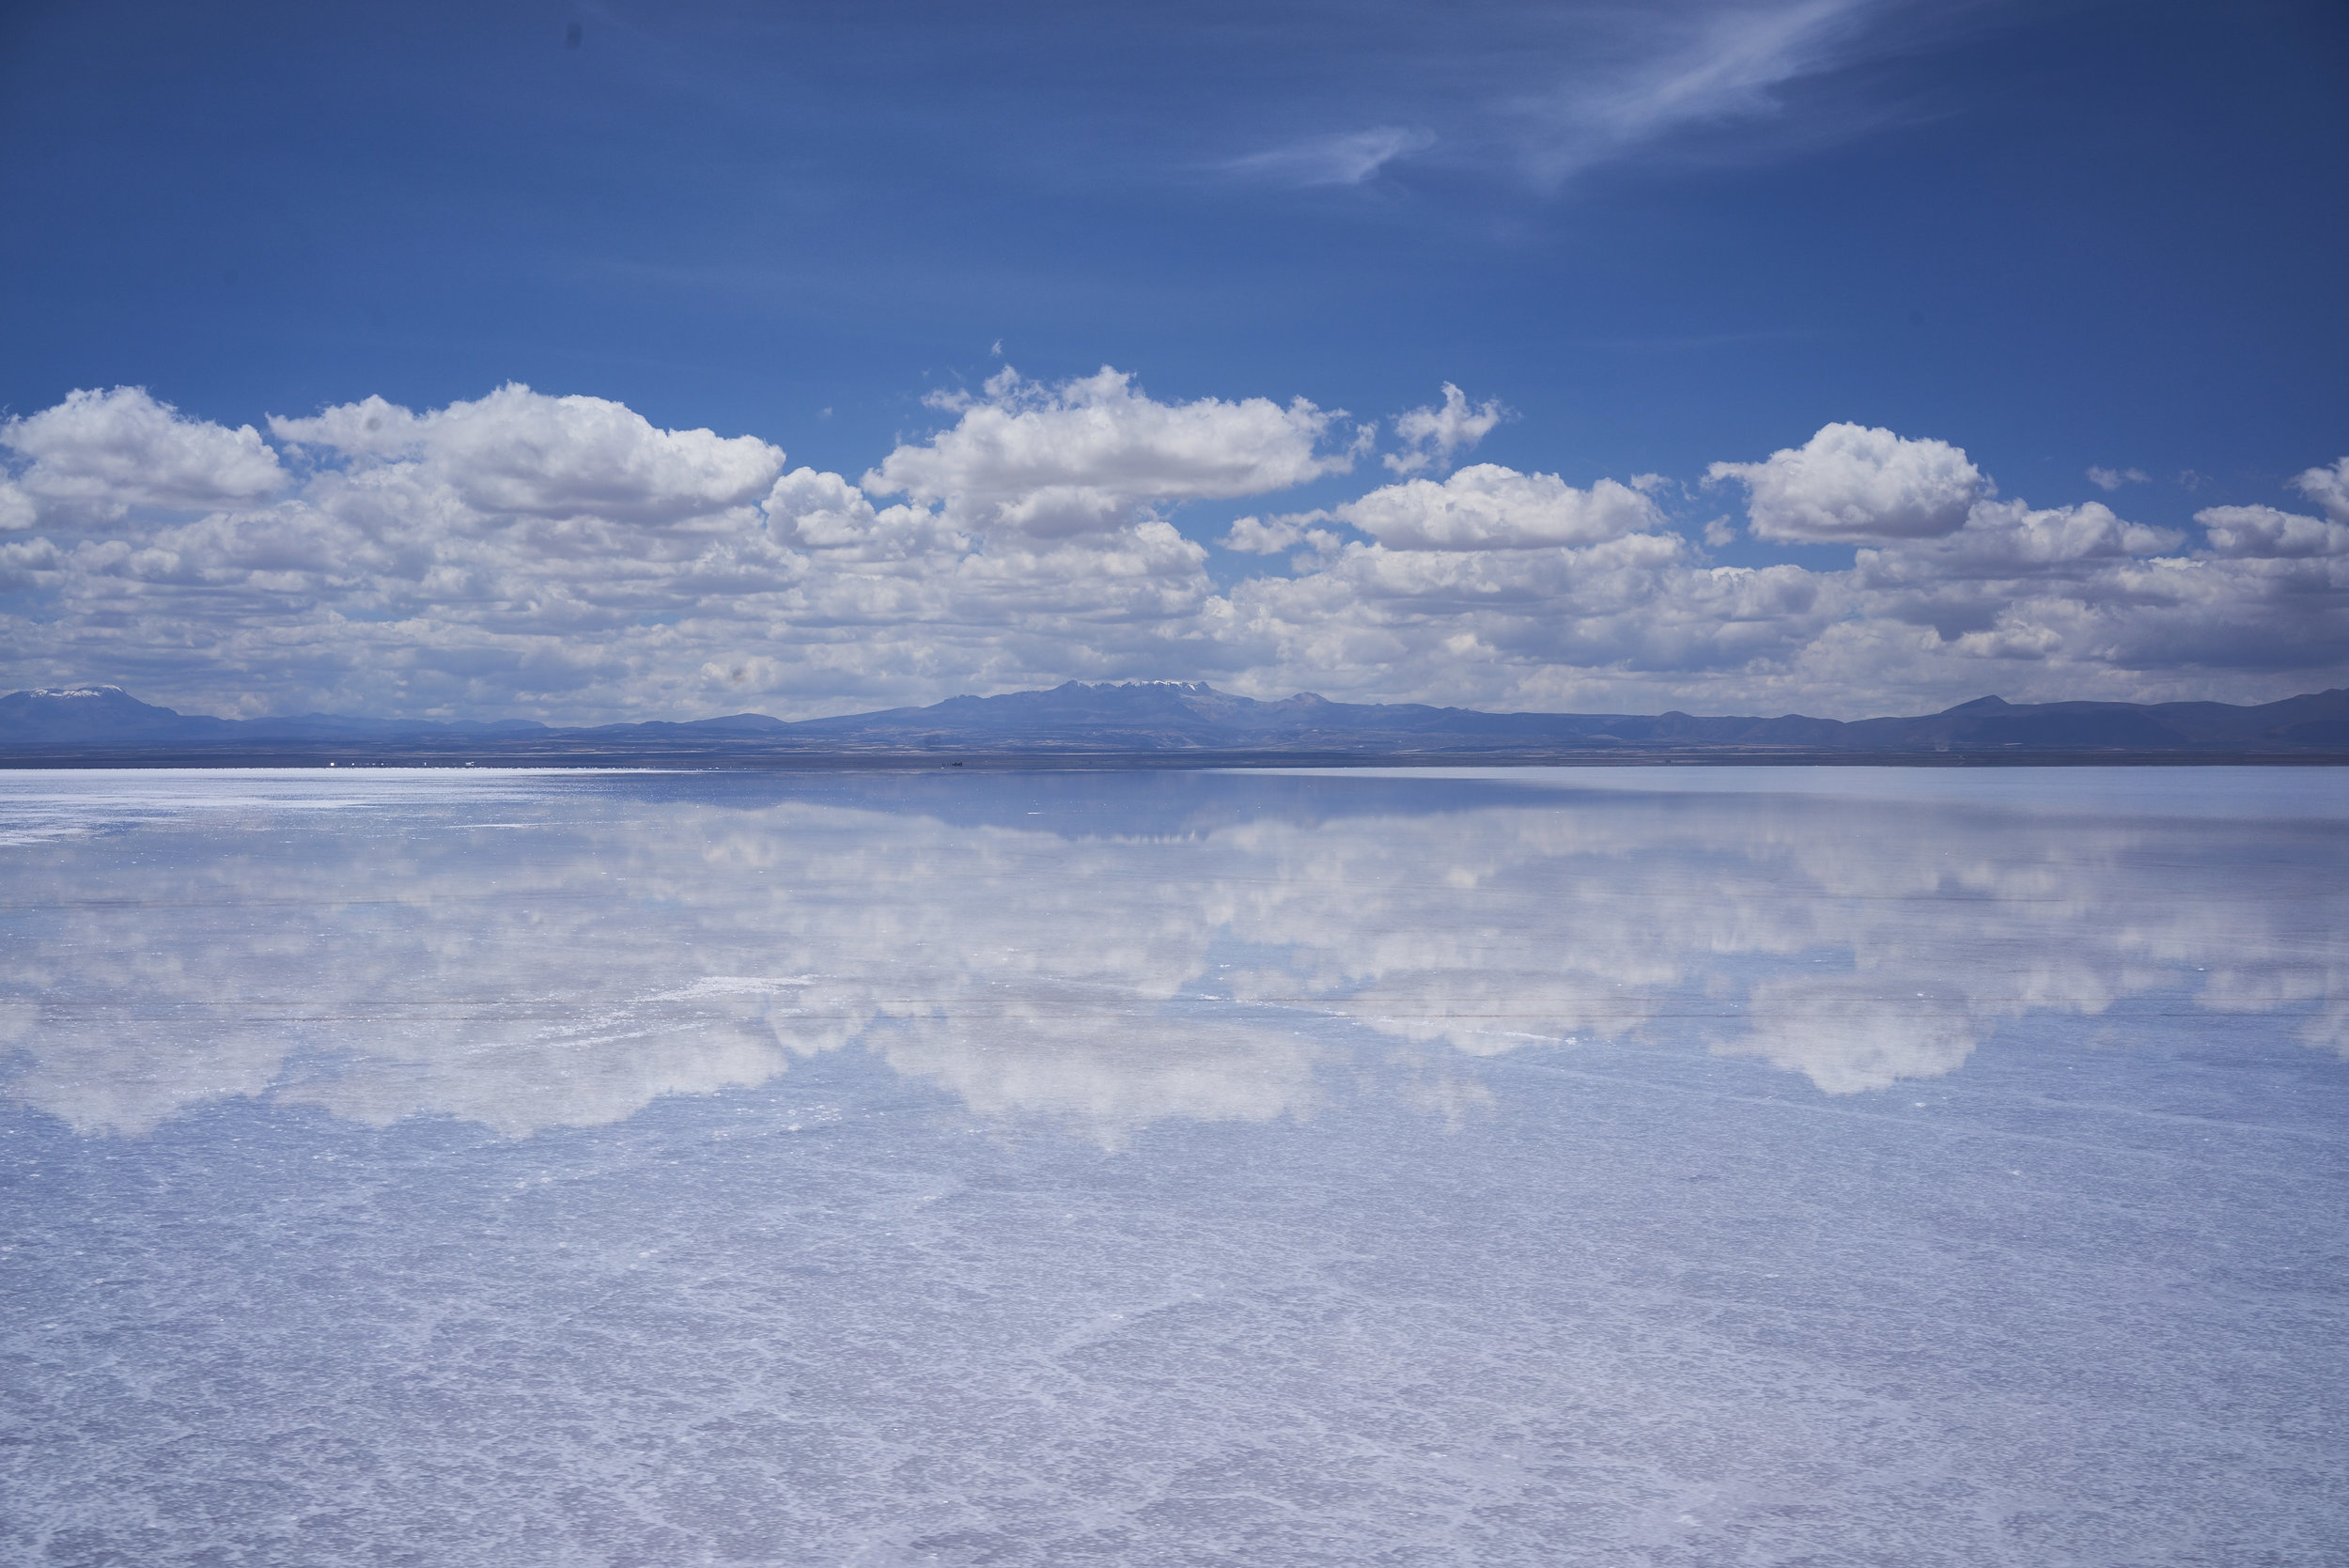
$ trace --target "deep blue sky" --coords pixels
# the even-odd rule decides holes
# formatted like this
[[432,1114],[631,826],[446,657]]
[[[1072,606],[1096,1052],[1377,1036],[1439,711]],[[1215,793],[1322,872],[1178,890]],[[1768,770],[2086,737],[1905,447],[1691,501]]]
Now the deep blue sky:
[[[1513,411],[1474,457],[1585,484],[1653,471],[1692,482],[1715,460],[1752,462],[1838,420],[1958,444],[2004,493],[2045,506],[2108,499],[2132,521],[2178,530],[2215,501],[2303,506],[2284,487],[2349,445],[2349,8],[2337,4],[1911,4],[1891,0],[1238,5],[19,4],[0,11],[0,403],[28,416],[80,388],[140,385],[190,416],[237,426],[377,396],[423,411],[509,382],[623,402],[658,427],[754,435],[849,478],[947,421],[923,395],[978,383],[1005,362],[1044,384],[1114,364],[1163,402],[1262,396],[1389,418],[1451,381]],[[1717,538],[1713,560],[1848,567],[1848,547]],[[1202,542],[1258,501],[1170,513]],[[1374,483],[1361,469],[1274,504],[1335,504]],[[2114,500],[2088,482],[2092,464],[2149,474]],[[1218,549],[1216,583],[1256,567]],[[1782,50],[1736,32],[1784,23]]]
[[[2349,405],[2349,10],[2335,4],[1889,7],[1865,21],[1831,68],[1776,88],[1782,111],[1671,132],[1550,186],[1479,105],[1572,74],[1607,34],[1540,6],[407,5],[16,4],[0,23],[1,400],[25,412],[76,387],[126,382],[231,423],[377,394],[423,407],[513,380],[626,401],[658,424],[761,433],[802,459],[855,471],[911,413],[926,378],[984,377],[994,340],[1030,376],[1130,367],[1161,397],[1262,393],[1374,411],[1409,405],[1447,378],[1523,412],[1485,451],[1582,478],[1763,452],[1837,418],[1940,435],[2046,500],[2066,498],[2090,462],[2278,479],[2341,443]],[[1299,190],[1215,168],[1268,146],[1383,124],[1427,129],[1438,143],[1362,186]]]

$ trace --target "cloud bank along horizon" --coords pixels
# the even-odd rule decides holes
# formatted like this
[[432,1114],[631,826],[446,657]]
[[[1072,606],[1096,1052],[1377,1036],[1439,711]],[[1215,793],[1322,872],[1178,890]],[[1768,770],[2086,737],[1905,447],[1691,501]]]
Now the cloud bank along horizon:
[[[0,634],[12,687],[103,680],[191,710],[616,720],[760,710],[795,718],[1087,679],[1200,678],[1245,694],[1439,702],[1491,708],[1807,712],[1834,717],[1931,708],[1993,691],[2013,699],[2265,700],[2339,683],[2349,660],[2349,458],[2314,454],[2287,494],[2205,506],[2189,531],[2136,524],[2102,502],[2042,507],[2007,495],[1950,441],[1835,422],[1764,456],[1730,455],[1695,475],[1567,481],[1470,458],[1507,410],[1447,383],[1431,403],[1379,419],[1258,396],[1159,402],[1126,371],[1042,384],[1006,367],[977,391],[932,396],[937,429],[898,442],[858,476],[798,466],[757,435],[661,429],[620,402],[512,384],[421,413],[376,397],[234,427],[185,415],[142,388],[83,391],[0,427]],[[1353,492],[1321,506],[1276,508],[1298,490]],[[2108,493],[2138,476],[2092,474]],[[1244,517],[1201,519],[1266,497]]]

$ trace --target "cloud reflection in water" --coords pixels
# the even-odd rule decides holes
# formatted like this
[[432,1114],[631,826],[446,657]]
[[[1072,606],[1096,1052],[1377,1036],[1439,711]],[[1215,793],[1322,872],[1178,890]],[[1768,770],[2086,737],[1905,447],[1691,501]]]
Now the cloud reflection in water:
[[1759,769],[1419,775],[1057,774],[747,778],[434,773],[12,775],[0,780],[0,856],[9,885],[0,1015],[7,1090],[86,1132],[141,1133],[186,1108],[232,1095],[269,1095],[377,1126],[423,1112],[459,1116],[512,1134],[620,1120],[660,1095],[762,1083],[801,1057],[857,1043],[985,1116],[1047,1115],[1110,1141],[1159,1118],[1262,1120],[1312,1113],[1349,1065],[1402,1064],[1401,1094],[1455,1117],[1485,1097],[1472,1060],[1543,1041],[1626,1040],[1759,1057],[1840,1094],[1953,1072],[2004,1021],[2040,1011],[2093,1018],[2134,998],[2221,1013],[2282,1013],[2310,1045],[2343,1048],[2349,840],[2335,776],[2316,770],[2003,771],[1979,774]]

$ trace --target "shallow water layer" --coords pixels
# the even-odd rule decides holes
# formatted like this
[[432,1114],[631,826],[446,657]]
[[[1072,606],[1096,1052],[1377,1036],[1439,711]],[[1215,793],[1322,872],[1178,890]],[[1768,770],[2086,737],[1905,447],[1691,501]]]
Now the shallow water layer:
[[2349,1558],[2349,775],[2325,770],[1631,770],[739,777],[474,771],[0,775],[0,1559],[56,1564],[1316,1563],[2327,1563]]

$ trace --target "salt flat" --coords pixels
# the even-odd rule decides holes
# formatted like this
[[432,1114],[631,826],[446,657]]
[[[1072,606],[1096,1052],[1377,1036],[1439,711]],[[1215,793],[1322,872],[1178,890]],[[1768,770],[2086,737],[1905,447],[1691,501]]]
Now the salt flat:
[[2349,1550],[2340,1476],[2348,1424],[2349,780],[2334,769],[1626,770],[741,776],[455,770],[0,774],[0,1556],[49,1563],[2318,1563]]

